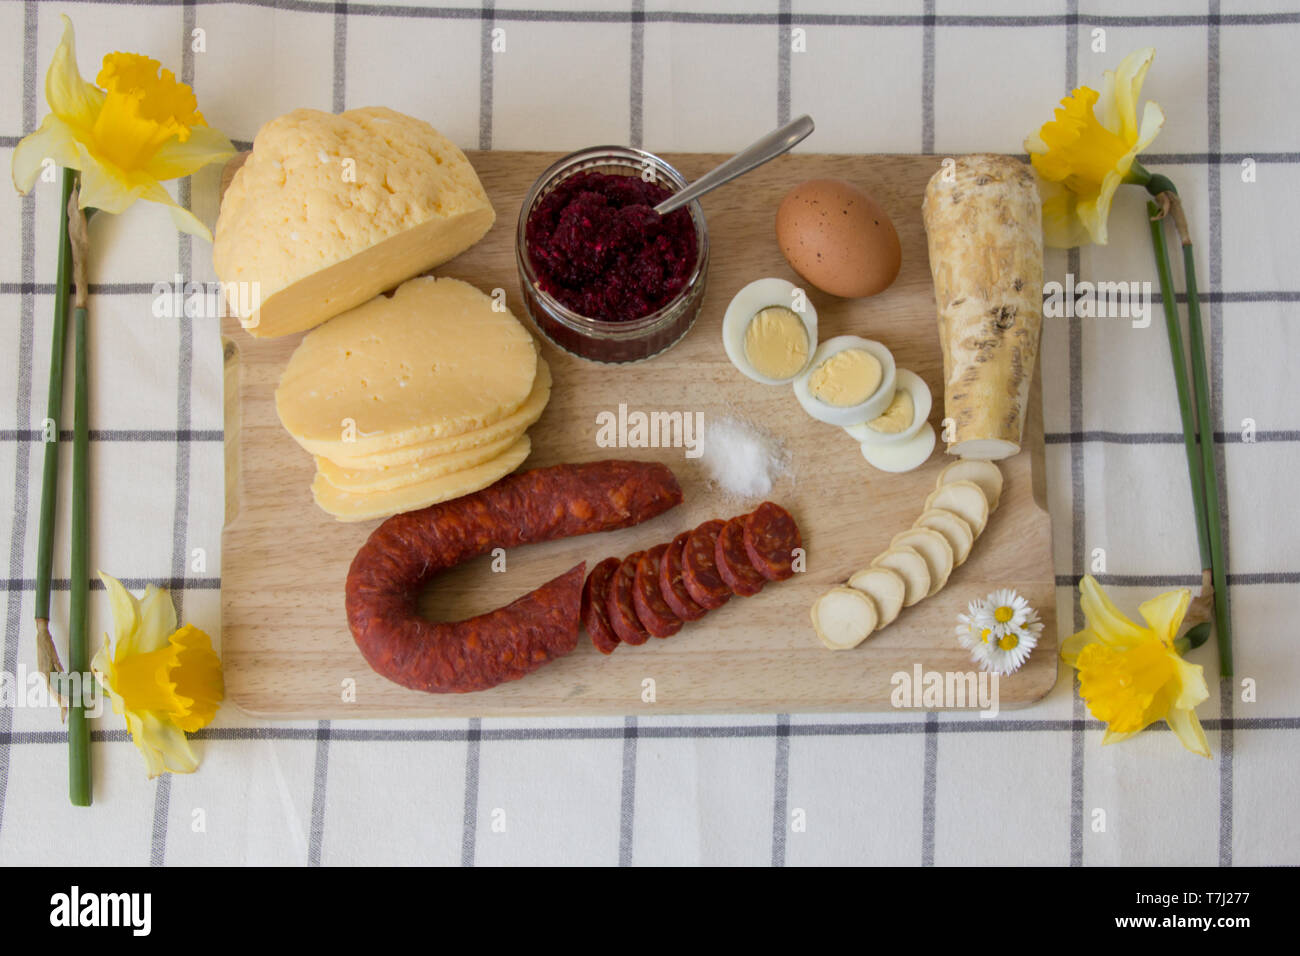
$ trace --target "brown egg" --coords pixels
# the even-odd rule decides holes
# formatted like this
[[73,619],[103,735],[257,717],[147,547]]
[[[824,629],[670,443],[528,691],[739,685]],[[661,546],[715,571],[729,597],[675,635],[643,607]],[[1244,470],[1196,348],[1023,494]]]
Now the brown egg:
[[832,295],[853,298],[877,294],[889,286],[898,274],[901,262],[901,248],[896,230],[881,205],[869,195],[846,181],[834,179],[820,179],[805,181],[790,191],[780,204],[776,218],[776,237],[782,253],[797,273],[814,286]]

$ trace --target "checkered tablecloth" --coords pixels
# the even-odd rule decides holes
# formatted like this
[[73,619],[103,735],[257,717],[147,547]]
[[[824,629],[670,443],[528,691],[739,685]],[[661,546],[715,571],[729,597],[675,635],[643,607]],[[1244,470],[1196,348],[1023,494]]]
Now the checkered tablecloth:
[[[1300,124],[1295,123],[1300,12],[1286,0],[893,0],[874,4],[839,0],[559,0],[522,7],[480,2],[351,4],[324,0],[1,2],[0,146],[5,159],[45,113],[43,78],[64,11],[75,21],[83,75],[113,48],[149,52],[195,88],[208,121],[246,145],[262,122],[299,105],[335,110],[380,103],[430,120],[464,147],[571,149],[599,142],[628,142],[659,151],[737,149],[792,115],[812,113],[818,130],[803,148],[824,152],[1015,152],[1070,87],[1099,80],[1128,50],[1152,44],[1159,52],[1144,92],[1170,117],[1147,162],[1179,183],[1193,223],[1210,327],[1214,424],[1229,546],[1238,674],[1200,708],[1215,759],[1186,754],[1163,726],[1105,750],[1067,670],[1042,704],[992,720],[937,714],[265,723],[227,706],[199,737],[200,772],[149,781],[120,719],[108,714],[95,725],[95,806],[77,811],[66,803],[66,738],[50,710],[0,708],[0,863],[145,864],[531,863],[1279,864],[1300,862],[1300,655],[1296,639],[1300,546],[1293,492],[1300,460],[1300,384],[1288,361],[1300,344],[1294,263],[1300,208]],[[208,245],[174,235],[165,211],[143,205],[93,223],[92,564],[139,590],[150,580],[170,586],[182,617],[218,635],[223,477],[221,353],[217,320],[154,318],[154,284],[213,277]],[[1114,320],[1048,320],[1043,337],[1043,386],[1061,636],[1079,622],[1072,586],[1104,548],[1103,581],[1130,612],[1152,591],[1199,582],[1191,506],[1168,350],[1158,309],[1149,330]],[[33,666],[32,597],[56,245],[57,186],[40,185],[28,199],[0,189],[6,237],[0,249],[0,542],[5,542],[3,671]],[[1130,189],[1115,204],[1110,247],[1048,257],[1048,275],[1155,280],[1138,196]],[[215,220],[218,172],[209,168],[177,191],[204,220]],[[67,621],[67,523],[60,524],[53,618]],[[96,582],[92,636],[109,626],[103,593]],[[1215,681],[1212,643],[1191,654]],[[78,843],[52,843],[58,831],[93,835]],[[63,455],[65,516],[70,454]]]

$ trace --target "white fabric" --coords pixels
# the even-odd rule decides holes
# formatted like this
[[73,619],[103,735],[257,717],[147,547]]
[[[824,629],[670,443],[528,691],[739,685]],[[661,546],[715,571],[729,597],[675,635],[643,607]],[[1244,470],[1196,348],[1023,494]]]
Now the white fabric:
[[[1215,759],[1192,757],[1162,728],[1104,750],[1066,672],[1044,703],[991,721],[954,714],[265,723],[226,707],[200,739],[201,771],[150,783],[118,717],[97,722],[94,807],[67,805],[65,742],[49,710],[0,710],[0,862],[87,864],[595,863],[1283,864],[1300,862],[1296,809],[1300,673],[1294,637],[1300,543],[1291,496],[1300,459],[1300,387],[1288,361],[1297,348],[1294,224],[1300,219],[1300,127],[1293,122],[1300,20],[1294,3],[1140,0],[926,2],[559,0],[483,19],[481,2],[443,3],[436,14],[397,2],[336,14],[334,3],[296,0],[291,6],[82,4],[73,10],[84,75],[112,48],[148,52],[194,84],[208,121],[246,144],[262,122],[293,107],[342,108],[380,103],[427,117],[465,147],[559,149],[633,140],[658,151],[737,149],[788,116],[812,112],[819,128],[804,148],[828,152],[1015,151],[1073,84],[1101,85],[1101,73],[1139,45],[1159,50],[1144,92],[1170,116],[1147,164],[1177,180],[1190,212],[1207,309],[1231,563],[1238,678],[1200,708]],[[146,580],[173,583],[182,618],[218,634],[222,474],[221,354],[216,320],[154,319],[151,287],[178,273],[211,280],[210,250],[201,242],[158,245],[172,230],[165,210],[142,206],[94,224],[92,566],[110,570],[139,592]],[[1115,320],[1048,321],[1043,342],[1044,395],[1062,638],[1076,619],[1072,581],[1104,549],[1110,591],[1130,613],[1153,591],[1197,580],[1197,553],[1168,352],[1159,306],[1148,330]],[[28,200],[0,189],[8,242],[0,243],[0,540],[6,542],[4,669],[34,665],[31,616],[55,253],[57,186],[42,184]],[[2,156],[44,116],[43,81],[64,4],[0,5],[7,92],[0,97]],[[1138,193],[1123,189],[1111,218],[1111,246],[1049,258],[1047,275],[1155,280]],[[67,620],[67,522],[59,522],[54,620]],[[218,173],[206,169],[191,185],[194,212],[213,222]],[[93,635],[108,626],[102,590],[94,591]],[[47,836],[73,826],[95,838],[51,844]],[[805,30],[806,52],[788,52],[793,30]],[[1190,655],[1214,675],[1214,648]],[[1244,679],[1255,681],[1256,701],[1242,701]],[[1257,441],[1240,440],[1248,418]]]

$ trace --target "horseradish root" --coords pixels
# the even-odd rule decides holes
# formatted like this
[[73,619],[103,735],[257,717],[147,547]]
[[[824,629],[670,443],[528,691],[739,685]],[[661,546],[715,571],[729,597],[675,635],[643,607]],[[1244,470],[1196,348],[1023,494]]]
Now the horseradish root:
[[978,154],[947,161],[928,183],[922,207],[935,293],[944,366],[945,437],[950,455],[995,461],[1019,452],[1041,331],[1042,267],[1041,203],[1032,168],[1018,160],[1002,155]]

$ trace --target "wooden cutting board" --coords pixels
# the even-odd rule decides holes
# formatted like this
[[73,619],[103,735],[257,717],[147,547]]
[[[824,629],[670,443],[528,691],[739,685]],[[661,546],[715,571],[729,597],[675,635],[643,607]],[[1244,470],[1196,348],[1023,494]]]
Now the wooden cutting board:
[[[227,510],[222,559],[223,651],[228,698],[251,715],[280,718],[856,711],[890,708],[893,675],[973,670],[953,634],[958,611],[996,587],[1016,587],[1046,621],[1042,641],[1023,670],[999,683],[1000,707],[1024,706],[1045,696],[1057,677],[1057,644],[1050,522],[1045,505],[1040,388],[1035,386],[1025,452],[1003,464],[1005,493],[976,549],[940,594],[904,611],[893,625],[849,652],[824,650],[808,622],[811,602],[887,547],[892,536],[911,525],[946,461],[941,442],[927,465],[906,475],[871,470],[844,431],[809,419],[788,387],[768,387],[744,379],[725,358],[720,336],[721,316],[732,294],[752,279],[772,275],[799,281],[777,250],[773,222],[779,200],[794,183],[817,177],[847,178],[876,197],[893,218],[903,245],[903,270],[891,288],[874,298],[846,302],[812,291],[823,339],[851,332],[880,340],[929,384],[935,397],[932,423],[942,419],[941,358],[920,208],[924,185],[937,166],[933,156],[788,155],[703,199],[713,249],[706,301],[695,328],[674,349],[645,363],[613,367],[586,362],[541,343],[556,380],[549,407],[531,431],[534,449],[524,468],[617,457],[659,460],[673,468],[685,491],[685,505],[634,528],[510,551],[505,573],[493,573],[485,557],[441,575],[425,599],[427,613],[451,620],[499,607],[575,564],[644,549],[710,518],[742,513],[758,501],[729,501],[709,487],[699,459],[687,459],[683,449],[598,448],[596,415],[626,405],[629,410],[742,414],[786,444],[793,470],[769,493],[799,520],[808,554],[808,571],[748,599],[736,599],[672,637],[602,656],[584,636],[576,651],[521,680],[471,695],[429,695],[399,687],[371,672],[352,641],[344,615],[344,582],[350,561],[377,522],[341,524],[316,508],[310,495],[313,461],[279,425],[272,398],[281,371],[301,336],[256,340],[225,319]],[[524,192],[558,153],[490,151],[470,154],[499,216],[486,239],[437,271],[488,289],[504,288],[515,315],[524,316],[514,258],[513,235]],[[726,157],[684,153],[665,157],[691,181]]]

